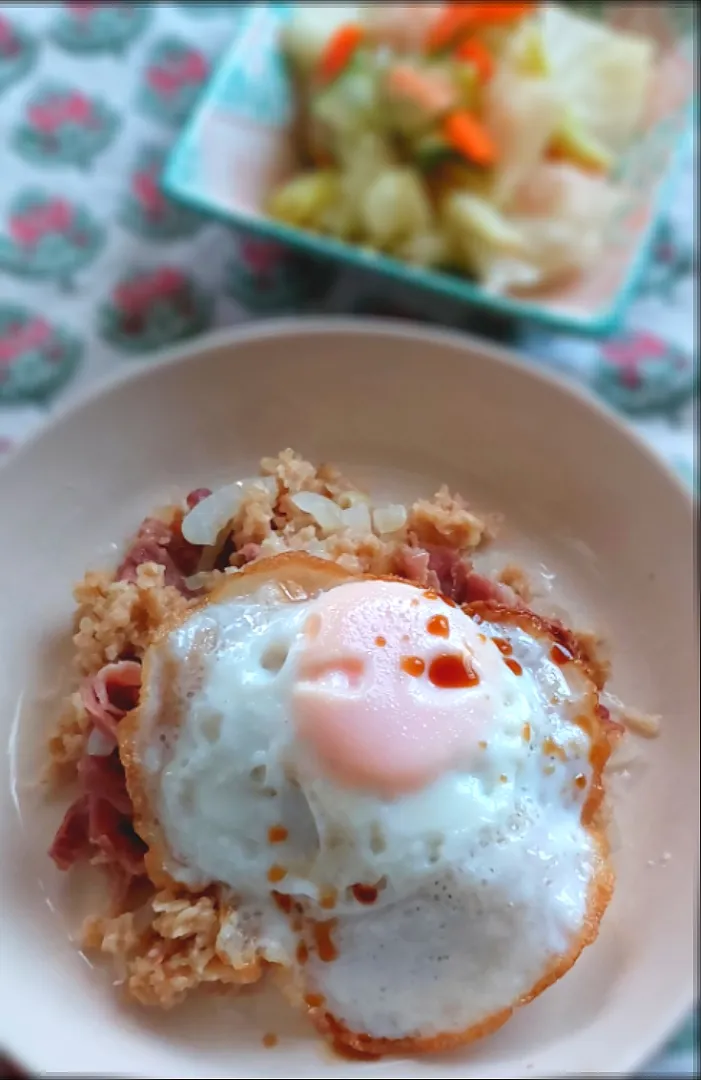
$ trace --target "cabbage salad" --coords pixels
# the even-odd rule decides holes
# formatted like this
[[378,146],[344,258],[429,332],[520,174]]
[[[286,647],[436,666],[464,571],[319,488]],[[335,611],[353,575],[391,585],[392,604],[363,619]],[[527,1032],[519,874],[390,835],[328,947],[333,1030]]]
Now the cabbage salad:
[[300,4],[282,30],[282,47],[292,73],[299,108],[296,129],[302,171],[274,191],[266,209],[278,221],[377,251],[418,266],[443,268],[472,277],[492,291],[529,290],[590,268],[601,252],[607,227],[624,193],[615,181],[617,165],[639,130],[649,96],[655,61],[653,42],[578,14],[577,4],[492,3],[325,5]]

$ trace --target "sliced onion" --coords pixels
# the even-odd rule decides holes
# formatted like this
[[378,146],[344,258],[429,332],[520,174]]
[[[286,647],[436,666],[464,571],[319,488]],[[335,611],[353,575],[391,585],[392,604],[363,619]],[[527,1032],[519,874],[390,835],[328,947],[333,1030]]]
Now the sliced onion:
[[324,533],[329,533],[340,530],[344,526],[340,508],[330,499],[317,493],[303,491],[291,497],[291,501],[298,509],[312,517]]
[[407,520],[407,512],[405,507],[400,504],[390,504],[384,507],[376,508],[373,511],[373,523],[375,531],[381,536],[395,533],[402,529],[405,525]]
[[362,533],[368,533],[372,531],[372,525],[370,512],[368,506],[364,503],[359,502],[341,511],[342,520],[345,527],[355,532]]
[[213,545],[222,531],[235,515],[246,492],[252,487],[260,487],[273,496],[277,490],[277,483],[274,477],[258,477],[241,480],[218,489],[192,509],[184,518],[182,524],[182,534],[187,541],[196,545]]
[[182,533],[187,542],[198,545],[210,545],[215,543],[220,532],[233,517],[241,501],[243,490],[239,482],[218,489],[202,501],[182,520]]
[[105,757],[110,755],[116,747],[116,740],[107,736],[104,732],[94,727],[89,736],[86,747],[87,753],[92,756],[101,757]]

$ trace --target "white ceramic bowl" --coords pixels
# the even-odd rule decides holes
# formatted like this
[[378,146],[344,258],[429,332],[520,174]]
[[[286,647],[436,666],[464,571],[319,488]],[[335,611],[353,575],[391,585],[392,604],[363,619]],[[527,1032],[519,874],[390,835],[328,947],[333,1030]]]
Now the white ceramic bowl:
[[[250,328],[208,339],[118,378],[60,416],[0,470],[0,725],[8,750],[0,765],[2,896],[0,1046],[33,1071],[138,1077],[503,1077],[626,1072],[637,1066],[668,1035],[692,1003],[699,802],[698,665],[694,589],[692,502],[674,477],[612,414],[568,387],[469,338],[381,322],[295,321]],[[594,622],[613,642],[614,690],[627,700],[664,716],[662,735],[645,744],[628,780],[616,787],[619,885],[599,938],[570,974],[488,1040],[446,1057],[361,1063],[334,1058],[308,1029],[267,993],[231,999],[206,997],[164,1016],[122,1005],[104,972],[92,970],[69,939],[80,906],[74,882],[55,871],[45,854],[58,813],[33,786],[51,713],[50,700],[61,689],[70,652],[71,585],[89,566],[116,558],[115,551],[149,509],[192,488],[251,473],[259,457],[290,445],[310,456],[340,462],[381,494],[400,498],[429,492],[444,481],[508,516],[507,544],[527,562],[543,562],[558,574],[562,600],[580,622]],[[281,1037],[276,1050],[263,1049],[260,1036],[270,1030]]]

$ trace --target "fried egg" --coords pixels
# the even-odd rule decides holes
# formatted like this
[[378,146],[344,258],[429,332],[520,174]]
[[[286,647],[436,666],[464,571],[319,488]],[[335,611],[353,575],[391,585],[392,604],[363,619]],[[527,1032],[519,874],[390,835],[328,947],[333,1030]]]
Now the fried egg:
[[139,833],[148,845],[147,866],[154,883],[199,891],[214,885],[226,891],[237,909],[236,949],[275,965],[289,997],[310,1012],[318,1027],[351,1048],[369,1053],[413,1052],[457,1045],[488,1033],[568,970],[597,932],[613,883],[602,816],[602,773],[609,751],[594,682],[561,632],[531,613],[482,604],[466,609],[406,581],[353,576],[332,563],[299,552],[259,561],[228,577],[178,623],[166,627],[145,658],[140,706],[121,724],[120,746]]

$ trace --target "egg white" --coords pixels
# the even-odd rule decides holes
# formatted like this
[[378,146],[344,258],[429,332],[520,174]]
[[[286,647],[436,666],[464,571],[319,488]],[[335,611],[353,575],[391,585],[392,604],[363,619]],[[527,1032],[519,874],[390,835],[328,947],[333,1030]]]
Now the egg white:
[[[261,955],[290,969],[292,996],[304,1000],[313,992],[339,1024],[377,1039],[426,1038],[467,1029],[523,998],[574,946],[586,927],[591,893],[606,857],[599,840],[582,822],[582,810],[592,784],[591,737],[577,718],[591,708],[591,683],[576,665],[557,665],[550,657],[551,640],[514,625],[484,624],[485,636],[507,638],[524,674],[504,668],[503,684],[494,690],[494,721],[486,743],[468,764],[444,774],[422,790],[393,800],[346,789],[324,775],[296,740],[288,709],[296,656],[314,597],[308,586],[295,592],[260,573],[251,585],[194,612],[149,651],[139,719],[123,742],[130,780],[138,812],[147,810],[159,833],[158,859],[169,878],[195,891],[217,882],[232,891],[239,909],[239,930]],[[336,957],[331,964],[317,949],[316,926],[329,920]],[[379,887],[375,904],[359,904],[352,887],[359,883]],[[295,928],[273,894],[287,894],[299,904]],[[288,835],[283,842],[271,844],[270,833],[283,825]],[[344,579],[326,579],[320,570],[318,589],[333,587]],[[271,882],[273,868],[282,868],[285,877]]]

